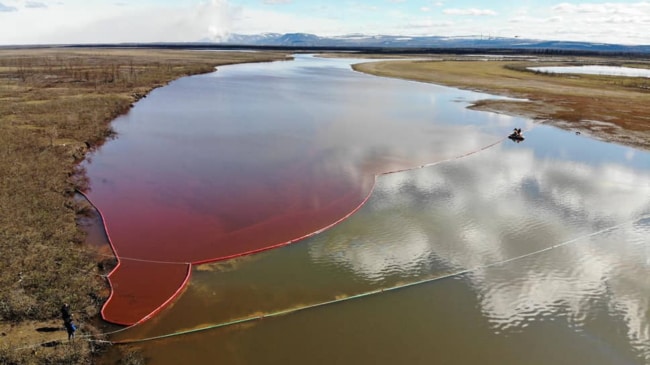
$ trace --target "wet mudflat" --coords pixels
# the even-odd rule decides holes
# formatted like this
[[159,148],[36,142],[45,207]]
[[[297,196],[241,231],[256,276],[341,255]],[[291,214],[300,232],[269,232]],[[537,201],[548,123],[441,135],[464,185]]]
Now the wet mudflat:
[[[179,298],[153,318],[116,336],[114,340],[134,340],[206,327],[235,319],[256,316],[429,280],[421,284],[275,317],[140,344],[152,363],[200,362],[251,363],[303,362],[308,363],[480,363],[490,358],[494,363],[643,363],[650,359],[647,299],[650,293],[650,156],[647,152],[600,142],[547,127],[532,128],[524,142],[499,141],[514,127],[531,125],[526,120],[466,110],[467,102],[486,96],[417,83],[366,76],[350,71],[346,60],[320,60],[301,56],[296,63],[232,66],[211,75],[184,79],[157,91],[116,124],[120,137],[103,147],[88,166],[93,188],[91,197],[103,211],[116,249],[123,257],[175,262],[171,264],[146,263],[128,275],[149,271],[147,267],[205,260],[303,235],[314,227],[331,224],[369,198],[355,214],[327,230],[286,247],[236,259],[194,266],[189,285]],[[151,278],[134,287],[136,295],[156,296],[164,278]],[[379,176],[372,192],[375,174],[437,162],[425,168]],[[238,234],[251,240],[220,239]],[[330,202],[339,209],[324,209]]]

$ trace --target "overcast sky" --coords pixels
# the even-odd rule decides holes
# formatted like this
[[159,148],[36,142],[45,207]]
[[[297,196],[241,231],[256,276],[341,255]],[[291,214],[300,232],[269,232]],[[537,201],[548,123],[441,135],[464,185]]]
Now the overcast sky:
[[232,33],[303,32],[327,36],[357,33],[369,34],[458,36],[513,37],[554,40],[568,40],[626,44],[650,44],[650,1],[590,0],[581,1],[527,0],[330,0],[0,0],[0,44],[137,42],[220,40]]

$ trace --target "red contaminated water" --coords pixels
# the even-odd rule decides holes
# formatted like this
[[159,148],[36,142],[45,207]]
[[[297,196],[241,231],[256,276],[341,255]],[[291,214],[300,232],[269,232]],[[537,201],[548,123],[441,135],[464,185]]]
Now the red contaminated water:
[[[105,320],[118,324],[129,325],[148,319],[181,293],[189,278],[191,265],[219,260],[290,244],[333,225],[355,212],[370,195],[378,174],[462,155],[495,142],[493,135],[468,132],[462,125],[439,123],[446,115],[443,109],[434,108],[429,87],[354,74],[348,67],[328,69],[328,78],[313,72],[301,72],[299,67],[288,63],[248,65],[240,75],[237,67],[220,70],[216,75],[184,78],[167,87],[156,90],[128,114],[113,123],[119,137],[103,146],[85,165],[93,187],[86,194],[101,212],[119,265],[108,277],[113,291],[102,312]],[[466,138],[452,140],[446,136],[461,134]],[[449,104],[463,110],[464,105]]]
[[231,176],[233,183],[221,190],[197,184],[192,188],[183,185],[192,185],[190,179],[171,192],[148,186],[131,180],[128,189],[120,190],[120,198],[116,200],[111,189],[92,191],[87,195],[100,209],[115,252],[120,261],[119,265],[109,276],[112,293],[102,312],[105,320],[124,325],[130,325],[149,318],[177,295],[189,278],[191,264],[215,261],[285,245],[329,226],[347,216],[360,206],[371,191],[374,181],[371,175],[363,181],[353,181],[341,177],[321,176],[312,169],[283,169],[283,175],[273,185],[263,180],[241,180],[236,176]]
[[[367,159],[350,165],[349,159],[334,157],[329,160],[317,159],[306,150],[293,162],[260,164],[256,173],[252,175],[245,171],[220,169],[191,173],[179,179],[164,175],[164,181],[151,180],[144,167],[136,161],[106,170],[118,178],[106,178],[99,189],[91,190],[87,195],[100,210],[115,253],[121,263],[109,276],[112,292],[102,311],[105,320],[122,325],[131,325],[149,319],[179,294],[189,279],[191,265],[226,259],[290,244],[334,225],[354,213],[370,195],[378,172],[417,166],[418,160],[398,162],[383,160],[381,156],[367,155]],[[250,152],[247,145],[242,145],[241,151],[231,151],[244,155]],[[222,181],[212,175],[226,172],[228,178]],[[269,158],[261,155],[260,160]]]

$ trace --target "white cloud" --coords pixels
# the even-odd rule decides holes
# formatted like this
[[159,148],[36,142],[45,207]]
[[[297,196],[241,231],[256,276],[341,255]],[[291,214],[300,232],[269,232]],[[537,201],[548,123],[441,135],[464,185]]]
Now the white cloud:
[[[232,7],[224,0],[212,0],[195,5],[174,6],[144,6],[131,3],[126,6],[114,3],[100,5],[94,4],[66,2],[63,6],[52,7],[46,12],[18,12],[15,17],[9,18],[0,27],[7,28],[22,29],[19,33],[8,34],[0,31],[0,43],[93,43],[134,42],[154,42],[165,41],[172,42],[195,41],[206,39],[217,40],[227,36],[232,28],[232,20],[237,17],[238,9]],[[30,24],[29,28],[24,24]]]
[[599,43],[626,44],[650,44],[650,38],[644,28],[650,27],[650,2],[626,3],[615,4],[611,3],[597,4],[593,3],[573,4],[566,2],[558,5],[533,8],[523,8],[513,11],[511,15],[498,25],[498,29],[505,29],[505,24],[509,24],[513,31],[523,38],[596,42]]
[[264,0],[264,4],[271,5],[284,4],[288,4],[292,3],[292,0]]
[[25,7],[28,8],[46,8],[49,7],[45,4],[41,2],[33,1],[28,1],[25,3]]
[[232,25],[231,29],[232,33],[242,33],[249,34],[275,32],[278,33],[301,32],[308,33],[315,33],[321,35],[333,35],[351,33],[348,28],[343,25],[337,19],[332,17],[308,14],[298,17],[283,12],[250,8],[241,8],[236,17],[232,18]]
[[458,15],[479,16],[494,16],[498,14],[495,11],[487,9],[468,8],[462,9],[457,9],[451,8],[453,9],[446,9],[442,12],[447,15]]
[[429,18],[425,19],[414,20],[404,25],[404,29],[412,30],[415,31],[420,30],[424,30],[423,34],[429,34],[432,32],[439,33],[441,29],[452,27],[455,23],[451,21],[444,21],[434,20]]
[[0,12],[13,12],[17,11],[17,9],[16,7],[4,5],[3,3],[0,3]]
[[[254,4],[236,6],[226,0],[205,0],[199,3],[193,1],[163,2],[126,2],[121,0],[95,1],[67,0],[63,3],[43,0],[0,0],[0,13],[5,14],[0,22],[0,44],[40,43],[190,41],[222,38],[230,33],[298,32],[313,33],[326,36],[356,33],[372,34],[462,36],[482,34],[510,37],[581,41],[627,44],[650,44],[650,37],[646,30],[650,23],[650,2],[597,4],[593,3],[546,5],[536,7],[530,4],[512,9],[503,14],[496,9],[451,7],[449,2],[431,0],[409,10],[405,7],[390,6],[389,1],[377,2],[353,1],[348,7],[317,9],[316,4],[303,13],[286,12],[293,0],[256,0]],[[49,6],[47,11],[20,11],[26,8]],[[196,14],[206,10],[208,14]]]
[[354,2],[348,9],[350,11],[354,13],[367,12],[369,11],[374,12],[378,10],[379,9],[378,7],[374,5],[370,5],[362,3],[358,3]]
[[562,3],[552,7],[551,10],[557,13],[572,14],[601,15],[621,14],[624,15],[639,15],[644,13],[647,14],[650,12],[650,2],[639,2],[637,3],[602,3],[598,4],[590,3],[575,4],[567,3]]
[[[641,2],[639,3],[615,4],[611,3],[597,4],[573,4],[565,3],[557,5],[551,8],[551,12],[567,20],[563,26],[569,32],[575,29],[579,31],[579,28],[589,25],[591,30],[598,29],[593,26],[603,25],[611,37],[617,35],[621,32],[629,32],[631,27],[635,25],[643,25],[650,24],[650,2]],[[620,25],[623,28],[615,28],[610,26]]]

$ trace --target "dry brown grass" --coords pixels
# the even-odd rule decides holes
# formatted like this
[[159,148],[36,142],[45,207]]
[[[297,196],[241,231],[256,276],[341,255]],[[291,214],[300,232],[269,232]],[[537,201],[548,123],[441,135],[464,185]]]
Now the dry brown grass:
[[[650,150],[650,78],[629,78],[589,75],[558,75],[527,71],[526,66],[540,66],[541,61],[493,61],[461,60],[457,58],[452,61],[443,60],[429,61],[387,61],[354,65],[355,70],[382,76],[401,78],[444,85],[524,99],[529,102],[513,101],[484,100],[476,104],[476,108],[536,118],[563,128],[587,132],[597,138],[612,141]],[[575,60],[553,58],[548,60],[554,64],[611,64],[650,68],[650,62],[602,58]],[[609,126],[598,123],[592,121],[608,122]]]
[[151,90],[182,76],[214,71],[215,66],[245,62],[255,62],[287,59],[283,53],[208,52],[192,51],[79,49],[35,49],[31,50],[0,50],[0,169],[2,176],[0,183],[0,314],[1,325],[0,363],[88,363],[99,348],[90,342],[80,341],[75,345],[56,346],[16,351],[18,347],[41,341],[43,337],[33,329],[44,321],[57,320],[62,302],[70,302],[78,322],[83,323],[81,334],[96,331],[90,323],[108,294],[106,283],[99,275],[98,258],[83,244],[84,234],[76,223],[76,218],[86,208],[73,200],[75,189],[85,189],[86,179],[78,164],[88,150],[96,147],[113,134],[109,122],[129,109],[133,102],[146,95]]

